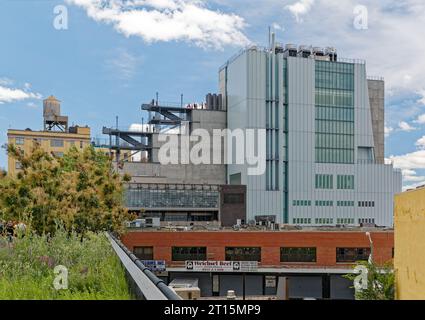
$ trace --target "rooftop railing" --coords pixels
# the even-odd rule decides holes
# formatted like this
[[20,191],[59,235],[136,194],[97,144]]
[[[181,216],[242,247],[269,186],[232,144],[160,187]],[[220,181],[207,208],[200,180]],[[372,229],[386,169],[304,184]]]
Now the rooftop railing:
[[176,294],[174,290],[167,286],[164,281],[160,279],[147,268],[143,264],[140,259],[139,259],[120,242],[115,236],[110,233],[107,234],[113,248],[125,269],[127,274],[130,286],[137,299],[142,300],[182,300],[182,298]]

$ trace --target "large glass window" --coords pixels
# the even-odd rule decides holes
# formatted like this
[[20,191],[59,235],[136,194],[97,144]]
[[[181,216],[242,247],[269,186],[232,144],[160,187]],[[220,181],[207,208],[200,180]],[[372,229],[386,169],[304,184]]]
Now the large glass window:
[[134,208],[165,208],[169,207],[188,208],[219,208],[219,190],[192,189],[188,190],[168,187],[161,189],[154,186],[139,186],[141,187],[125,189],[125,202],[127,207]]
[[190,260],[195,261],[199,260],[202,261],[207,260],[207,248],[205,247],[172,247],[172,261],[185,261]]
[[225,257],[226,261],[256,261],[260,262],[261,260],[261,248],[259,247],[226,247],[225,250]]
[[369,257],[370,253],[370,248],[336,248],[336,261],[339,262],[348,262],[350,263],[360,261],[367,261]]
[[316,93],[315,97],[316,111],[315,121],[316,129],[316,162],[323,163],[354,163],[354,65],[345,63],[336,62],[316,61]]
[[313,247],[309,248],[286,247],[285,247],[280,248],[281,258],[281,262],[316,262],[316,248]]

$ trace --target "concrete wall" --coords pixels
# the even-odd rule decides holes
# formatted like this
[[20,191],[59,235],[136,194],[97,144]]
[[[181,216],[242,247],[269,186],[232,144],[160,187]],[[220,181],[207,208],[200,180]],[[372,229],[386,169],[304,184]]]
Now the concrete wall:
[[[176,154],[175,160],[177,164],[160,165],[158,156],[160,148],[169,141],[159,142],[159,134],[153,134],[152,139],[152,163],[147,163],[125,162],[123,168],[120,172],[129,174],[133,178],[133,182],[140,183],[158,183],[181,184],[208,184],[221,185],[226,183],[224,159],[222,155],[224,148],[224,137],[220,146],[216,147],[213,145],[214,135],[214,129],[222,130],[226,128],[226,112],[222,111],[200,110],[191,110],[190,115],[191,123],[187,126],[187,131],[183,131],[182,134],[169,134],[178,142],[171,144],[171,152]],[[189,158],[189,154],[185,153],[186,149],[190,152],[195,145],[201,146],[210,154],[206,162],[198,165],[192,164]],[[204,139],[202,145],[199,145],[199,141],[190,141],[188,135],[193,133],[197,129],[205,129],[208,133],[208,140]],[[221,164],[213,164],[213,154],[219,154],[221,157]],[[188,143],[188,149],[183,146],[186,140]],[[185,155],[182,155],[182,150]]]
[[402,300],[425,299],[425,201],[425,188],[413,191],[405,192],[395,197],[395,249],[394,266],[396,274],[396,298]]
[[118,172],[128,174],[133,177],[133,182],[138,183],[156,183],[179,184],[205,184],[220,185],[225,184],[225,165],[162,165],[158,163],[137,163],[125,162],[123,168]]
[[374,138],[375,152],[375,158],[378,163],[384,163],[385,153],[385,142],[384,144],[385,136],[385,85],[384,81],[376,80],[368,80],[368,87],[370,104],[372,119],[373,134]]

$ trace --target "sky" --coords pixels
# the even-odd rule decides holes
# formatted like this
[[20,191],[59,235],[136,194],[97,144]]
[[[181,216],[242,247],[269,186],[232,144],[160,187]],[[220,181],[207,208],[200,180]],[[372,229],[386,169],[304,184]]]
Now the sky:
[[[115,126],[115,117],[119,116],[119,126],[127,128],[132,124],[146,122],[148,116],[140,111],[141,104],[150,101],[158,91],[160,101],[179,102],[182,93],[186,102],[203,102],[206,92],[218,92],[218,69],[229,58],[243,48],[253,44],[267,46],[269,25],[276,32],[278,42],[337,48],[340,57],[366,59],[368,75],[384,77],[386,82],[386,159],[403,171],[405,189],[425,184],[425,1],[419,0],[260,0],[0,0],[0,146],[7,142],[6,132],[8,128],[42,130],[42,100],[52,94],[62,101],[62,113],[70,117],[70,124],[89,125],[92,129],[92,136],[101,138],[102,126]],[[0,149],[0,167],[7,167],[5,151]]]

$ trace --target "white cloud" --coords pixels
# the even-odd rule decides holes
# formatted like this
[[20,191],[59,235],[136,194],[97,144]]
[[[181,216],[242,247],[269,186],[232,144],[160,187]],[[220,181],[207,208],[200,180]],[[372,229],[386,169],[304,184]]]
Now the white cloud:
[[420,182],[409,185],[407,185],[403,187],[403,191],[405,191],[415,189],[419,187],[421,187],[425,186],[425,179]]
[[385,125],[384,130],[385,137],[387,137],[392,133],[394,129],[392,127],[388,127],[386,126]]
[[272,28],[275,30],[284,31],[285,29],[283,26],[275,22],[272,24]]
[[422,114],[421,116],[420,114],[415,122],[416,123],[421,124],[425,124],[425,114]]
[[314,4],[314,0],[300,0],[290,5],[288,5],[284,8],[291,12],[295,18],[297,22],[302,22],[302,16],[306,14],[310,11],[313,4]]
[[402,131],[410,132],[411,131],[417,130],[417,128],[411,126],[411,125],[404,121],[400,121],[402,122],[399,122],[399,129]]
[[128,80],[132,78],[137,72],[137,68],[141,65],[143,61],[143,57],[137,56],[131,53],[127,50],[122,48],[118,48],[113,52],[111,57],[106,60],[106,64],[108,68],[111,68],[114,73],[118,75],[121,79]]
[[[356,30],[353,24],[355,17],[352,10],[359,4],[359,0],[314,0],[314,15],[311,6],[298,5],[298,11],[305,12],[312,11],[308,18],[303,21],[302,29],[296,26],[287,31],[291,36],[289,43],[302,39],[303,44],[311,44],[317,46],[332,46],[337,48],[340,57],[348,57],[367,60],[367,73],[371,75],[384,76],[386,83],[386,89],[391,92],[396,88],[402,88],[413,94],[425,91],[425,61],[423,57],[425,53],[425,27],[425,0],[388,0],[384,1],[364,0],[360,3],[368,9],[368,30]],[[304,2],[300,0],[296,3],[302,4]],[[406,59],[406,49],[409,53]],[[425,103],[425,98],[420,100]]]
[[4,78],[0,78],[0,86],[10,86],[14,84],[14,81],[13,80],[6,77],[2,77]]
[[119,32],[128,37],[133,36],[138,36],[148,43],[160,41],[184,41],[193,43],[201,47],[221,48],[226,45],[232,45],[241,46],[249,44],[249,41],[243,32],[246,24],[243,18],[234,14],[229,14],[208,9],[203,1],[194,0],[77,0],[67,0],[67,3],[76,5],[86,10],[88,16],[96,21],[110,24]]
[[9,103],[25,100],[32,99],[40,99],[43,97],[38,93],[31,92],[25,89],[21,89],[8,87],[6,86],[0,85],[0,104]]
[[420,90],[418,93],[421,97],[418,101],[418,103],[425,105],[425,88],[424,90]]
[[421,138],[417,140],[416,145],[417,146],[420,148],[425,149],[425,136],[421,137]]
[[418,150],[411,153],[404,154],[404,155],[395,156],[391,156],[387,159],[393,164],[395,168],[406,169],[425,169],[425,150]]
[[403,171],[402,169],[403,181],[406,182],[418,182],[425,181],[425,177],[423,176],[417,176],[417,175],[416,171],[409,169],[404,169]]
[[33,102],[29,102],[28,104],[27,102],[27,107],[28,107],[32,109],[37,109],[38,107],[38,105]]

